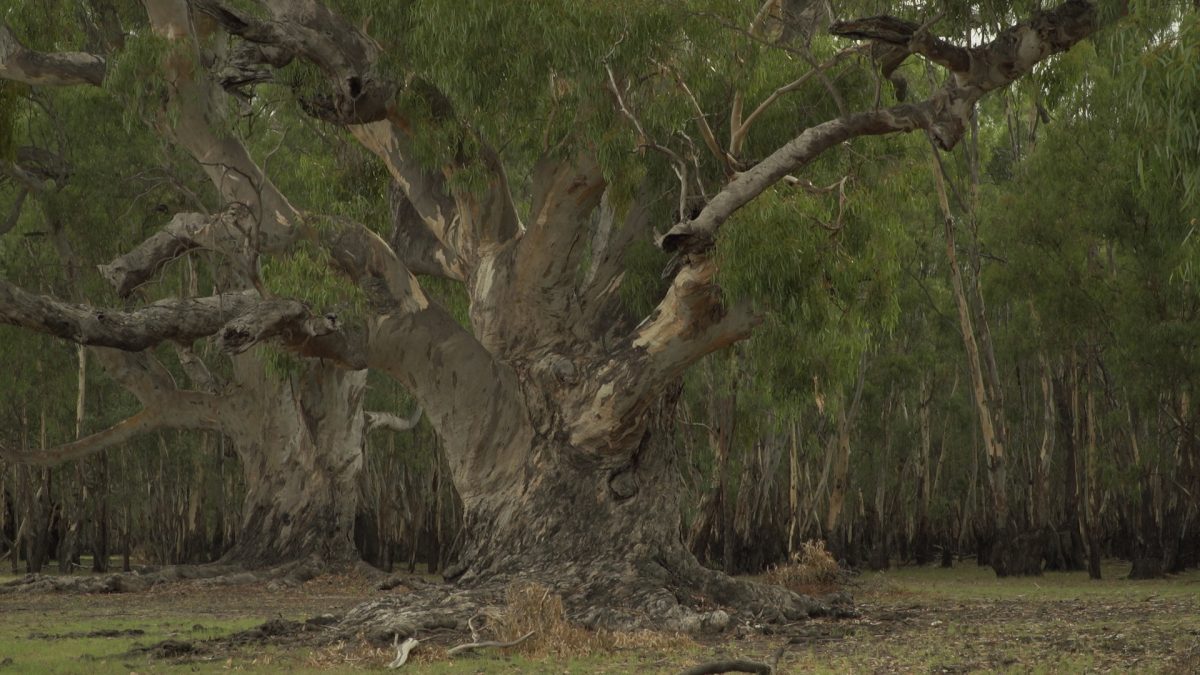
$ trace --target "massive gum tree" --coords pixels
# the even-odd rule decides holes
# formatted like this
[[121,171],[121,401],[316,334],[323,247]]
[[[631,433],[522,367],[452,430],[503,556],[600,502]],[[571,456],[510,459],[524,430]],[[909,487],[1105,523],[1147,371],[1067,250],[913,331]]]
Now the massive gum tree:
[[[203,80],[208,69],[226,88],[248,97],[257,85],[290,85],[308,115],[344,129],[383,163],[405,196],[391,243],[356,222],[298,215],[247,156],[239,171],[213,178],[256,193],[227,194],[228,208],[213,216],[181,216],[108,269],[126,279],[143,279],[188,249],[214,249],[238,256],[287,256],[303,247],[319,247],[329,267],[355,282],[369,311],[361,322],[321,315],[300,302],[238,290],[215,299],[175,301],[121,313],[67,305],[2,286],[0,318],[78,342],[137,350],[161,340],[215,335],[231,351],[269,340],[323,364],[382,371],[406,386],[439,434],[465,511],[464,542],[450,589],[365,605],[346,617],[346,626],[388,636],[463,620],[517,576],[541,581],[562,594],[573,617],[594,627],[642,625],[693,631],[725,628],[739,611],[767,619],[798,618],[821,608],[785,590],[737,580],[701,567],[681,543],[668,410],[682,373],[700,358],[749,337],[759,319],[747,304],[725,303],[712,250],[723,226],[743,207],[782,181],[821,192],[796,174],[825,153],[859,137],[910,132],[926,133],[939,148],[951,149],[968,129],[976,102],[1096,31],[1099,20],[1093,2],[1072,0],[1036,13],[970,48],[935,36],[936,21],[924,24],[886,16],[832,23],[832,31],[848,49],[802,73],[751,111],[734,72],[722,98],[700,94],[705,62],[704,47],[675,24],[666,6],[649,14],[657,42],[641,53],[628,33],[642,26],[634,6],[614,8],[628,15],[613,22],[608,51],[562,64],[528,49],[551,94],[573,106],[515,147],[496,144],[491,130],[528,125],[517,110],[499,120],[483,120],[438,84],[473,66],[497,74],[490,86],[504,89],[506,73],[436,50],[433,60],[411,59],[406,39],[422,40],[420,21],[438,17],[437,3],[329,6],[315,0],[252,2],[146,0],[152,23],[167,41],[176,87]],[[828,74],[866,50],[853,41],[863,41],[894,83],[906,57],[918,55],[946,72],[925,99],[848,111]],[[771,149],[746,141],[779,99],[810,81],[821,81],[842,109],[831,120],[795,120],[794,136]],[[654,243],[672,256],[658,302],[643,317],[629,317],[621,288],[630,251],[654,224],[663,230]],[[754,47],[785,39],[797,4],[768,1],[736,29]],[[658,139],[642,115],[656,100],[679,97],[702,141],[692,144],[687,131]],[[465,326],[428,294],[417,274],[458,283],[471,302]],[[548,16],[604,13],[587,4],[523,5],[530,36]],[[659,206],[661,165],[677,174],[678,206],[670,216]],[[207,168],[228,139],[196,137],[194,154]],[[640,153],[613,160],[605,150],[612,137],[627,145],[632,133]],[[510,9],[459,7],[448,14],[475,13],[489,19]],[[711,105],[726,106],[728,128],[708,122]],[[625,171],[644,176],[630,190]]]

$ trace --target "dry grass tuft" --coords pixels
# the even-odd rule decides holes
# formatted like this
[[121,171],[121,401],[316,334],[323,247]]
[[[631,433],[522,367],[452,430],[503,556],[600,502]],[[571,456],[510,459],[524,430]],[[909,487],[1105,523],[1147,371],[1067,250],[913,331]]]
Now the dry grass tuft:
[[310,652],[305,662],[306,667],[322,670],[341,671],[352,669],[372,669],[391,661],[395,655],[395,650],[390,647],[375,647],[363,641],[351,642],[339,641]]
[[764,576],[764,581],[787,588],[798,593],[816,595],[836,591],[841,579],[841,571],[836,561],[826,549],[823,541],[813,540],[802,544],[801,550],[793,554],[790,562],[772,567]]
[[522,583],[510,586],[507,590],[504,606],[490,614],[488,623],[496,641],[507,642],[516,640],[529,633],[533,636],[509,650],[530,656],[563,655],[585,655],[592,652],[593,634],[567,621],[562,598],[546,587],[535,583]]
[[691,647],[696,644],[684,635],[648,631],[591,631],[570,622],[567,618],[561,597],[548,588],[537,583],[513,584],[506,592],[506,605],[489,614],[488,621],[491,635],[488,639],[504,642],[516,640],[532,631],[533,636],[518,645],[505,650],[533,657],[580,657],[622,650],[668,650]]

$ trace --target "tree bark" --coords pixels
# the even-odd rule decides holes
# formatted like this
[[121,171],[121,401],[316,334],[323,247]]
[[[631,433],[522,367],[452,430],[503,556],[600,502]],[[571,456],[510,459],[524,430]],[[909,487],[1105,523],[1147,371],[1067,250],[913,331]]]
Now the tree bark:
[[[345,371],[330,365],[311,365],[292,383],[262,376],[261,401],[234,425],[235,448],[241,460],[246,487],[240,527],[223,562],[258,569],[313,558],[325,564],[348,564],[356,560],[353,533],[365,431],[362,403],[366,379],[365,371]],[[236,364],[246,382],[261,368],[257,358]]]

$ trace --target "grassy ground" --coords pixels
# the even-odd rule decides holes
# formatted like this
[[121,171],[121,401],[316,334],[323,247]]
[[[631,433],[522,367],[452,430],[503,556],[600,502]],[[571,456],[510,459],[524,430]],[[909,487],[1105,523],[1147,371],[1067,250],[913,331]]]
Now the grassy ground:
[[[1121,565],[1106,568],[1106,581],[1090,582],[1084,574],[1048,574],[1042,578],[996,580],[989,571],[966,563],[952,570],[910,568],[858,577],[852,590],[862,618],[836,621],[819,620],[784,628],[773,635],[750,634],[700,642],[669,636],[612,636],[602,645],[578,646],[576,656],[490,653],[448,661],[443,652],[456,636],[433,636],[413,652],[411,671],[423,673],[672,673],[705,660],[734,657],[767,660],[783,646],[780,672],[1178,672],[1200,672],[1200,572],[1160,581],[1125,581]],[[183,583],[137,595],[0,595],[0,673],[56,673],[295,672],[320,672],[383,668],[394,652],[356,644],[227,647],[205,642],[277,618],[299,619],[323,613],[338,613],[375,594],[364,581],[329,576],[284,593],[253,587],[211,588]],[[167,639],[191,643],[199,652],[163,658],[133,651]]]

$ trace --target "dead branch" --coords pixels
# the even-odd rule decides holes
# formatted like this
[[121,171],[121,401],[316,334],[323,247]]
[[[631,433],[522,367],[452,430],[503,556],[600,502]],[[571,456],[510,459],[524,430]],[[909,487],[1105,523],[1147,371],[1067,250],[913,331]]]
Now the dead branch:
[[489,641],[475,642],[459,645],[448,650],[447,655],[452,657],[461,654],[479,649],[488,648],[504,648],[516,646],[522,643],[534,635],[536,631],[531,631],[517,639],[509,642]]
[[410,653],[420,643],[417,639],[410,637],[400,643],[398,634],[393,641],[393,645],[397,650],[397,655],[393,661],[388,664],[387,669],[397,669],[403,666],[406,662]]

